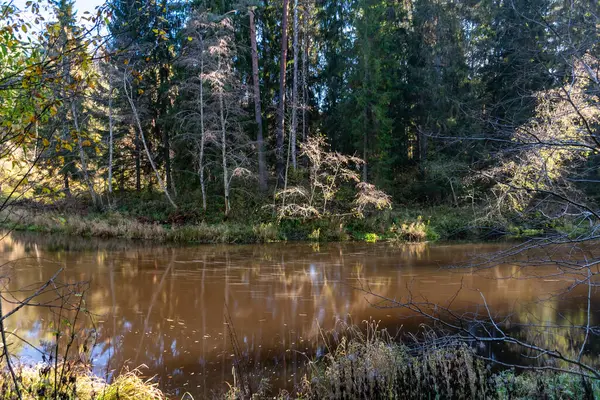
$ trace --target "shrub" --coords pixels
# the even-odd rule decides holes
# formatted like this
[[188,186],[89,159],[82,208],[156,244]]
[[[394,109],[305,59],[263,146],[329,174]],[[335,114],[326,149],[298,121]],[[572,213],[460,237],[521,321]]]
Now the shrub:
[[364,240],[369,243],[374,243],[378,241],[379,240],[379,236],[377,234],[373,233],[366,233],[364,236]]

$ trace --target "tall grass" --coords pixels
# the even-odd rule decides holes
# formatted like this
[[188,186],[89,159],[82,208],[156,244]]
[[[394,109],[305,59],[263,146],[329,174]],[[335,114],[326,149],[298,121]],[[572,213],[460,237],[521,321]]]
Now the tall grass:
[[[53,378],[54,374],[54,368],[45,364],[39,364],[34,366],[20,368],[17,372],[20,388],[21,397],[25,400],[48,400],[52,399],[73,400],[165,400],[166,396],[151,379],[143,379],[139,368],[119,375],[110,385],[103,379],[94,375],[88,370],[80,368],[75,369],[65,368],[69,370],[57,387]],[[8,373],[1,373],[0,378],[0,399],[18,399],[12,380]],[[64,369],[64,365],[58,367]]]
[[60,233],[68,235],[88,237],[139,239],[180,243],[260,243],[278,240],[278,230],[271,224],[245,225],[233,223],[176,225],[169,226],[156,223],[141,222],[116,212],[105,213],[100,217],[84,217],[78,214],[64,215],[51,212],[45,212],[39,213],[31,210],[11,208],[0,213],[0,224],[8,229],[52,233]]
[[296,396],[284,395],[279,397],[306,399],[495,399],[503,400],[514,399],[600,399],[600,382],[582,378],[575,373],[539,372],[518,373],[511,369],[493,374],[491,367],[478,358],[473,350],[465,344],[445,342],[444,347],[428,346],[409,347],[398,343],[383,331],[379,331],[376,324],[370,323],[365,334],[354,327],[344,327],[339,338],[332,344],[323,338],[329,353],[321,359],[312,363]]

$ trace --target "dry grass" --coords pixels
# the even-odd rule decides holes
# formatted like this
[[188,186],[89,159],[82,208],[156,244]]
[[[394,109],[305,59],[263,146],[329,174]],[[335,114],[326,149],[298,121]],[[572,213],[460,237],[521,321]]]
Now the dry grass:
[[76,214],[70,215],[64,215],[51,212],[38,212],[21,208],[11,208],[0,212],[0,225],[9,229],[50,233],[60,233],[68,235],[86,237],[117,238],[151,240],[165,242],[194,243],[258,243],[274,241],[278,239],[278,233],[276,227],[271,224],[264,224],[252,226],[220,223],[210,225],[202,223],[193,225],[169,226],[149,223],[143,223],[119,213],[114,212],[103,214],[101,218],[85,217]]
[[[20,368],[17,373],[22,400],[42,400],[59,398],[65,400],[163,400],[167,398],[151,379],[143,379],[140,369],[129,371],[118,376],[110,385],[104,380],[94,375],[88,370],[74,370],[63,374],[63,379],[55,381],[54,369],[44,364]],[[14,399],[18,398],[14,385],[8,373],[2,373],[0,377],[0,399]],[[58,376],[61,376],[62,366],[59,366]]]
[[379,331],[376,324],[370,323],[365,334],[352,327],[346,328],[333,350],[319,362],[315,363],[301,390],[302,397],[314,399],[394,398],[476,398],[489,392],[487,371],[481,362],[475,358],[469,349],[459,345],[455,347],[420,350],[416,355],[405,346],[397,344],[383,331]]
[[600,398],[600,381],[584,380],[577,374],[544,372],[517,373],[512,370],[495,373],[477,357],[472,349],[464,344],[447,342],[443,347],[427,346],[412,348],[397,343],[383,331],[379,331],[376,324],[369,323],[365,334],[355,327],[342,326],[341,335],[334,343],[322,336],[329,354],[312,364],[296,396],[280,395],[281,398],[324,399],[449,399],[589,399]]

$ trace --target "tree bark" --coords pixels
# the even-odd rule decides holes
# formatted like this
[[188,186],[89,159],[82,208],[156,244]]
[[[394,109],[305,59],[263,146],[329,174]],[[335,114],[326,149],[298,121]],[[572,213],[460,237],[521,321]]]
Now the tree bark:
[[296,137],[298,122],[297,116],[298,100],[298,26],[298,0],[294,0],[294,18],[293,25],[294,23],[293,50],[293,76],[292,99],[292,123],[290,135],[291,147],[291,156],[292,166],[295,170],[297,167],[296,152]]
[[135,158],[136,180],[136,191],[139,192],[141,191],[141,154],[140,141],[139,132],[138,130],[134,128],[135,130],[135,139],[134,137],[135,145]]
[[108,173],[108,190],[109,194],[112,194],[112,178],[113,172],[112,174],[113,164],[113,116],[112,97],[114,88],[112,83],[112,79],[113,78],[109,77],[109,99],[108,103],[109,113],[109,150]]
[[200,39],[200,89],[199,93],[200,111],[200,125],[201,133],[198,163],[198,170],[201,187],[203,210],[207,211],[207,204],[205,184],[204,173],[204,157],[205,141],[204,108],[204,92],[203,88],[204,82],[203,83],[204,75],[204,66],[203,43],[201,36]]
[[63,178],[64,192],[66,197],[69,198],[71,197],[71,194],[69,180],[69,174],[67,170],[66,169],[66,164],[63,168],[65,169],[64,172]]
[[282,23],[281,49],[280,68],[279,101],[278,114],[277,116],[278,120],[276,138],[276,160],[277,182],[278,186],[282,184],[284,177],[284,131],[285,109],[286,72],[287,50],[287,26],[288,0],[283,0]]
[[266,159],[264,146],[263,125],[262,121],[261,102],[259,79],[258,58],[256,35],[256,29],[253,10],[249,9],[250,38],[251,42],[252,68],[255,110],[255,119],[257,126],[258,167],[259,177],[259,189],[264,193],[267,189],[267,180]]
[[304,143],[307,138],[307,126],[306,115],[308,92],[308,88],[307,84],[308,80],[308,53],[309,46],[308,23],[309,13],[308,8],[308,4],[305,3],[304,7],[303,36],[303,45],[302,68],[302,139]]
[[166,186],[169,190],[173,190],[173,185],[171,173],[170,147],[169,137],[167,129],[161,129],[162,131],[163,149],[164,153],[165,169],[165,174]]
[[[223,174],[224,190],[225,212],[225,217],[229,217],[228,216],[230,210],[229,193],[229,176],[227,162],[227,153],[226,130],[226,126],[224,108],[223,92],[223,88],[219,86],[219,93],[218,91],[219,101],[219,113],[221,128],[222,154],[222,162]],[[219,58],[218,66],[218,70],[220,70],[221,63]]]

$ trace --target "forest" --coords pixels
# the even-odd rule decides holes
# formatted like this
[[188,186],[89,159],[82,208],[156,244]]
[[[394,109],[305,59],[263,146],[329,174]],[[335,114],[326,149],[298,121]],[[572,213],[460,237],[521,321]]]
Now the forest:
[[[71,0],[2,2],[0,26],[0,136],[1,184],[5,227],[51,230],[65,226],[65,218],[83,214],[85,225],[103,218],[163,226],[188,225],[254,225],[256,240],[318,237],[331,239],[400,237],[404,240],[490,238],[506,235],[521,236],[539,232],[564,232],[595,224],[598,174],[598,5],[594,2],[567,2],[550,0],[472,1],[311,0],[239,1],[110,0],[92,12],[79,14]],[[62,215],[39,222],[39,212],[57,212]],[[94,228],[72,227],[71,231],[94,234]],[[107,226],[98,235],[113,234]]]
[[405,398],[591,399],[600,397],[599,325],[600,131],[600,2],[565,0],[106,0],[91,10],[83,0],[0,0],[0,399],[81,399],[300,398],[304,399]]

